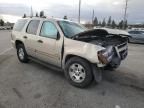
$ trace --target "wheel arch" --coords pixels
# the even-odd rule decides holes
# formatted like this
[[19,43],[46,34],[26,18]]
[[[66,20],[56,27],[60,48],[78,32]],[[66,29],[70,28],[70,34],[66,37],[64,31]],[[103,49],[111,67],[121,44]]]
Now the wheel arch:
[[19,44],[23,44],[24,45],[22,41],[21,40],[17,40],[16,39],[15,44],[16,49]]
[[[66,56],[65,59],[64,66],[65,66],[66,62],[71,58],[76,57],[78,57],[85,60],[86,61],[87,61],[91,69],[92,73],[93,76],[96,82],[97,83],[101,82],[102,78],[102,74],[101,76],[102,72],[102,70],[96,66],[98,65],[93,63],[92,63],[88,60],[87,59],[76,55],[70,54]],[[64,68],[65,68],[65,67],[64,67]]]
[[78,57],[85,60],[90,64],[91,64],[91,62],[85,58],[83,57],[72,54],[70,54],[66,56],[64,62],[64,66],[68,60],[74,57]]

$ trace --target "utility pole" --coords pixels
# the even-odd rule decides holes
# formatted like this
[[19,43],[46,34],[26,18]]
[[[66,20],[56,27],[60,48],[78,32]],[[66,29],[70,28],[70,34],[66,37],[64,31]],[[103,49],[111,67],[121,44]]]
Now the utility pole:
[[80,24],[80,18],[81,12],[80,14],[81,10],[81,0],[79,0],[79,10],[78,21]]
[[92,17],[92,23],[93,25],[94,17],[94,10],[93,8]]
[[30,15],[31,13],[30,17],[33,17],[33,10],[31,5],[31,8],[30,13],[31,11]]
[[125,28],[125,24],[127,20],[127,12],[128,4],[128,0],[126,0],[125,8],[124,15],[124,19],[123,26],[123,30]]

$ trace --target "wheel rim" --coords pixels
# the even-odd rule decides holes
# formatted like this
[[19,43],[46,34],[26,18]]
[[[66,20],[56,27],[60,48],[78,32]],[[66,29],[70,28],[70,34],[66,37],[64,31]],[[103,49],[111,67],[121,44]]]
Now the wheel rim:
[[19,57],[22,61],[24,58],[24,51],[21,47],[18,52]]
[[85,80],[86,74],[85,68],[81,65],[77,63],[72,64],[69,68],[69,73],[70,77],[74,82],[79,83],[83,82]]

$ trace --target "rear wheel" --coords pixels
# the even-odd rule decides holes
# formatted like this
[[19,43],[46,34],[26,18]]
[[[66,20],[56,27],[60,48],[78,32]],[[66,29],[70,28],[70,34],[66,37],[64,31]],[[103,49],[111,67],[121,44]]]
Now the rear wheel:
[[74,57],[72,58],[66,62],[65,69],[65,75],[68,81],[73,85],[77,87],[84,88],[82,87],[86,87],[91,84],[92,80],[93,80],[93,76],[91,68],[87,61],[81,58],[77,57]]
[[19,61],[23,63],[27,63],[29,61],[28,56],[26,52],[25,48],[23,44],[19,44],[18,46],[17,44],[17,54]]

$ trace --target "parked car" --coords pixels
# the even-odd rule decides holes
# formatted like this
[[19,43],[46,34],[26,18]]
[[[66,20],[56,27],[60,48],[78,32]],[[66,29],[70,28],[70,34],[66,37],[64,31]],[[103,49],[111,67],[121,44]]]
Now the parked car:
[[0,30],[9,30],[13,27],[10,26],[0,26]]
[[0,30],[5,30],[5,26],[0,26]]
[[144,43],[144,31],[135,30],[131,30],[127,32],[130,34],[129,41],[131,43]]
[[117,33],[113,34],[111,30],[100,29],[96,29],[90,30],[87,29],[81,25],[74,22],[68,21],[61,19],[39,18],[25,18],[17,21],[12,32],[11,39],[12,44],[14,48],[16,48],[18,59],[23,63],[27,63],[31,59],[35,60],[47,65],[48,64],[51,66],[64,70],[65,75],[68,81],[73,85],[79,87],[85,87],[91,84],[94,78],[97,83],[98,83],[102,80],[102,76],[101,71],[102,73],[103,68],[108,66],[114,69],[120,65],[121,61],[125,59],[127,55],[128,51],[127,38],[126,34]]

